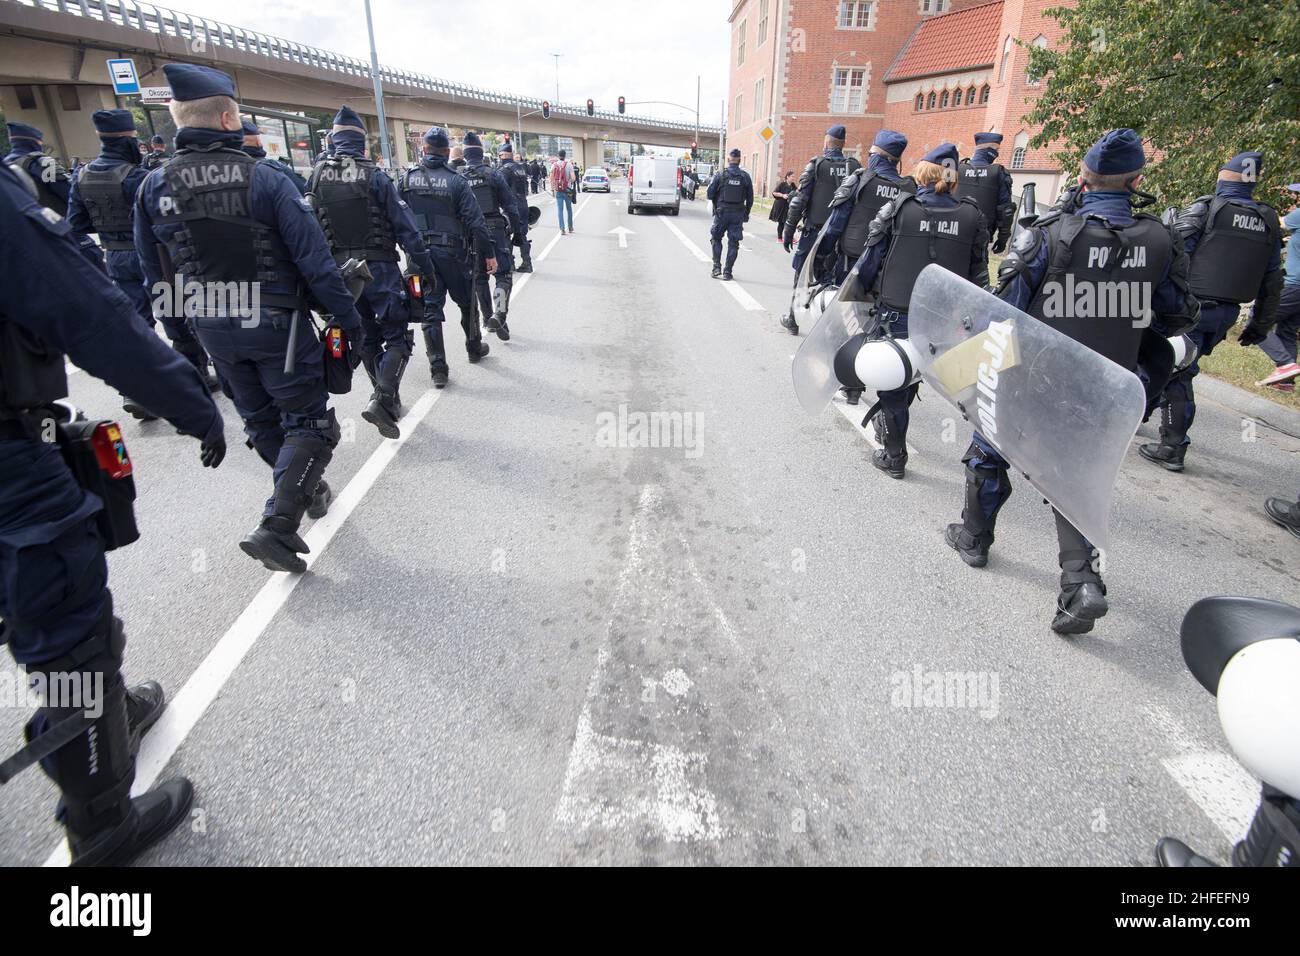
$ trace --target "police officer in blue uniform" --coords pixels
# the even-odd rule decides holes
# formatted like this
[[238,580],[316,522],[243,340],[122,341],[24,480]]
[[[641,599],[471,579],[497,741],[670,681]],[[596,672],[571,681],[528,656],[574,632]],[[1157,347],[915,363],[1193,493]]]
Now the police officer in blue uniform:
[[307,179],[297,172],[292,163],[288,157],[278,157],[276,162],[281,165],[286,173],[298,189],[301,194],[306,194],[308,183]]
[[992,249],[995,254],[1003,254],[1011,234],[1015,209],[1012,193],[1012,178],[1007,169],[996,161],[1003,135],[992,132],[975,133],[974,139],[977,149],[970,159],[961,162],[959,172],[960,180],[959,193],[976,201],[989,224],[990,233],[994,235]]
[[1176,217],[1174,226],[1190,259],[1189,287],[1201,303],[1200,319],[1190,335],[1198,350],[1198,359],[1172,377],[1163,396],[1160,441],[1138,447],[1142,457],[1171,471],[1182,471],[1195,411],[1193,380],[1199,372],[1199,359],[1210,354],[1237,322],[1243,302],[1255,302],[1239,340],[1242,345],[1257,345],[1264,341],[1275,323],[1284,280],[1281,264],[1281,225],[1277,211],[1252,197],[1263,164],[1261,152],[1242,152],[1221,167],[1214,195],[1201,197]]
[[161,166],[169,157],[163,137],[155,134],[150,140],[148,152],[143,157],[142,164],[146,171],[150,171]]
[[[235,287],[247,291],[255,312],[202,302],[193,323],[245,425],[248,443],[273,470],[275,489],[264,510],[261,523],[241,541],[241,549],[274,571],[302,572],[308,547],[297,534],[303,514],[322,517],[332,496],[322,477],[341,434],[333,410],[328,408],[322,347],[304,313],[306,290],[343,331],[350,365],[358,364],[361,320],[310,206],[284,175],[242,152],[243,133],[233,82],[228,75],[205,66],[170,63],[163,68],[172,90],[171,113],[178,127],[176,155],[141,184],[134,221],[135,242],[148,281],[172,281],[167,273],[178,272],[204,290]],[[292,350],[292,371],[286,371],[288,351]],[[169,261],[172,268],[163,271],[159,261]]]
[[830,215],[826,224],[826,242],[832,244],[838,241],[839,261],[835,278],[836,284],[842,283],[852,266],[863,254],[871,224],[885,204],[898,200],[903,193],[916,193],[916,183],[911,177],[900,175],[898,168],[908,142],[906,136],[896,131],[883,129],[875,136],[866,166],[856,169],[845,178],[836,191],[830,203]]
[[[1132,202],[1146,159],[1139,136],[1131,129],[1110,130],[1086,152],[1079,180],[1081,189],[1076,212],[1051,211],[1021,229],[999,269],[997,294],[1009,303],[1142,377],[1150,395],[1158,394],[1163,385],[1138,363],[1147,340],[1181,334],[1195,323],[1200,306],[1188,287],[1188,261],[1180,240],[1157,218],[1133,211]],[[977,431],[963,459],[966,466],[965,504],[961,522],[948,525],[944,537],[970,567],[982,567],[987,563],[998,512],[1012,492],[1006,460]],[[1086,634],[1107,611],[1106,589],[1094,563],[1095,549],[1064,516],[1054,510],[1059,547],[1060,589],[1052,629],[1061,634]],[[1151,289],[1149,314],[1138,314],[1139,305],[1120,315],[1078,314],[1080,310],[1047,308],[1045,304],[1059,297],[1067,278],[1075,290],[1093,284],[1121,281]],[[1105,296],[1092,297],[1104,309]],[[1140,296],[1125,299],[1136,304]]]
[[[739,149],[732,149],[729,154],[729,164],[714,176],[707,189],[707,196],[713,205],[713,219],[710,232],[712,257],[712,277],[732,280],[734,267],[743,237],[743,224],[748,221],[754,197],[752,181],[748,173],[740,168],[741,153]],[[721,265],[722,239],[724,232],[728,238],[725,268]]]
[[[100,135],[101,151],[97,158],[79,169],[69,192],[68,221],[75,233],[82,234],[96,233],[106,256],[108,274],[134,304],[138,315],[148,327],[154,327],[153,294],[146,282],[136,251],[133,236],[133,216],[134,200],[140,184],[149,172],[142,167],[133,114],[126,109],[96,110],[91,119]],[[215,391],[220,385],[210,370],[207,355],[183,316],[170,316],[164,311],[160,318],[174,348],[194,365],[210,389]],[[123,407],[136,418],[148,420],[156,416],[137,400],[128,398]]]
[[[958,153],[954,144],[944,143],[927,153],[914,172],[916,193],[901,192],[897,199],[884,204],[870,224],[863,251],[848,280],[869,291],[876,304],[876,335],[896,339],[908,338],[908,310],[915,281],[924,267],[935,262],[980,287],[989,288],[987,251],[989,227],[974,200],[956,197]],[[873,452],[872,465],[896,479],[903,479],[908,456],[906,442],[911,408],[920,384],[880,392],[866,419],[877,423],[877,436],[883,447]]]
[[[812,248],[822,227],[830,216],[830,203],[843,180],[860,165],[856,159],[846,157],[842,154],[847,131],[843,125],[835,125],[828,129],[825,137],[823,154],[810,160],[802,173],[797,190],[790,200],[782,238],[785,251],[790,252],[794,243],[794,231],[802,221],[803,227],[793,260],[794,280],[796,286],[805,259]],[[793,334],[798,334],[798,327],[791,312],[782,317],[781,324]]]
[[250,120],[242,120],[243,142],[242,150],[252,158],[267,161],[271,168],[287,176],[294,184],[300,194],[306,194],[306,181],[283,162],[277,162],[268,160],[266,151],[263,146],[259,127]]
[[414,337],[408,326],[407,295],[396,248],[399,242],[412,266],[422,275],[431,275],[434,268],[409,209],[388,175],[366,156],[366,131],[359,115],[345,105],[336,114],[332,131],[333,154],[314,167],[307,192],[336,259],[340,266],[350,258],[367,261],[372,277],[357,304],[365,328],[361,356],[375,388],[370,403],[361,415],[387,438],[399,438],[399,394],[401,379],[413,351]]
[[506,178],[514,193],[520,228],[513,238],[513,242],[520,247],[521,265],[514,267],[514,271],[521,273],[529,273],[533,271],[531,256],[531,242],[528,238],[529,222],[528,215],[529,207],[528,202],[530,173],[527,165],[516,160],[511,144],[508,140],[500,151],[501,166],[500,171]]
[[449,165],[450,139],[444,128],[432,127],[423,135],[424,149],[421,162],[404,173],[399,193],[409,207],[432,260],[432,273],[424,284],[425,318],[422,326],[433,382],[438,389],[446,387],[449,372],[443,335],[444,307],[448,294],[460,309],[469,362],[476,363],[489,353],[474,308],[470,264],[477,257],[490,275],[499,268],[496,247],[470,183]]
[[129,796],[140,737],[160,715],[165,702],[162,687],[152,682],[128,690],[121,673],[126,638],[121,621],[115,617],[98,517],[105,502],[82,488],[47,429],[58,416],[52,403],[67,396],[66,360],[120,390],[129,389],[183,433],[200,439],[202,464],[216,468],[225,453],[223,419],[192,365],[162,343],[139,318],[131,301],[99,270],[83,259],[69,223],[38,202],[35,183],[6,165],[0,175],[0,460],[0,638],[31,678],[49,688],[74,683],[95,688],[98,707],[48,696],[27,727],[28,747],[0,763],[0,783],[37,760],[62,792],[57,816],[66,829],[73,865],[125,865],[187,818],[194,794],[189,780],[175,778],[134,799]]
[[[521,215],[510,187],[502,174],[485,163],[481,140],[475,132],[468,132],[464,138],[464,164],[459,171],[469,183],[492,235],[497,265],[495,273],[488,273],[480,256],[472,264],[474,289],[485,327],[505,342],[510,336],[507,320],[512,280],[512,254],[509,237],[519,233]],[[489,284],[489,275],[493,276],[494,290]],[[521,216],[526,220],[526,207]]]
[[[38,128],[23,123],[11,122],[6,124],[10,140],[10,150],[2,162],[20,168],[36,185],[40,204],[64,217],[68,215],[68,203],[71,187],[71,176],[55,158],[44,153],[43,146],[44,132]],[[104,265],[103,256],[94,241],[85,232],[75,232],[81,253],[91,262],[103,269]]]

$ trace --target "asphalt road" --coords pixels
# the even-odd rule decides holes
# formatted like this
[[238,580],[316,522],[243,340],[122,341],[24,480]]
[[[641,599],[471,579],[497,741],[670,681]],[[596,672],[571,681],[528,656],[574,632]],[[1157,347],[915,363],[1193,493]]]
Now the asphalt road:
[[[1300,440],[1203,401],[1185,474],[1169,475],[1130,455],[1119,479],[1107,576],[1113,608],[1093,635],[1066,640],[1049,632],[1057,581],[1051,513],[1023,481],[1003,513],[990,566],[973,571],[942,543],[942,527],[960,515],[966,425],[930,390],[914,410],[908,479],[894,482],[869,467],[870,442],[836,409],[812,420],[796,406],[788,366],[798,342],[777,326],[792,276],[771,224],[755,216],[732,285],[709,279],[706,204],[685,202],[680,216],[626,214],[619,180],[612,195],[581,196],[575,236],[558,237],[549,198],[533,237],[537,270],[516,292],[508,341],[476,367],[465,363],[457,325],[448,324],[451,386],[434,393],[418,355],[402,388],[410,412],[401,443],[385,442],[361,418],[362,388],[337,402],[346,435],[327,476],[341,498],[309,534],[314,560],[306,576],[272,575],[238,551],[271,484],[264,464],[238,444],[239,423],[223,398],[232,453],[216,473],[199,467],[197,444],[161,424],[123,423],[137,469],[142,541],[110,556],[112,589],[128,633],[127,677],[162,679],[174,701],[142,752],[141,781],[183,772],[198,786],[195,819],[145,858],[145,864],[705,863],[1148,864],[1155,839],[1175,833],[1222,862],[1253,811],[1256,784],[1226,752],[1211,699],[1183,669],[1176,634],[1183,611],[1210,593],[1300,596],[1300,543],[1262,516],[1263,496],[1296,493]],[[41,864],[60,844],[49,781],[32,771],[0,790],[0,863]],[[71,397],[95,415],[118,415],[112,390],[80,372]],[[638,415],[669,415],[671,447],[638,447]],[[921,691],[948,676],[970,692],[933,707]],[[26,708],[0,706],[0,739],[17,743]]]

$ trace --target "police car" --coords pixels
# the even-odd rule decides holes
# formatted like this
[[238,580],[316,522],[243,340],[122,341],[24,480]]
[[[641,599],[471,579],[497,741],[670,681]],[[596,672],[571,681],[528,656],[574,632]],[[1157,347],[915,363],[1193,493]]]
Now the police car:
[[607,193],[611,191],[609,176],[603,168],[596,167],[587,170],[582,177],[581,190],[585,192],[592,191],[603,191]]

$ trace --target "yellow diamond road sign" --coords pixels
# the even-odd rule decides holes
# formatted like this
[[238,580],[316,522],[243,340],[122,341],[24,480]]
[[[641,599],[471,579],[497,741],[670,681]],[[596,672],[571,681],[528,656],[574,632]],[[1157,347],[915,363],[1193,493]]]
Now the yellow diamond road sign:
[[765,143],[768,143],[776,134],[775,130],[769,125],[765,125],[762,130],[758,133]]

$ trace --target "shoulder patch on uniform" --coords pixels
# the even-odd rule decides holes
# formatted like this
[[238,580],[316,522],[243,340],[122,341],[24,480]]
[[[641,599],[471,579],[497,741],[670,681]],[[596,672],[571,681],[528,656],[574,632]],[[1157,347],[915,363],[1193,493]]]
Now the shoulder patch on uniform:
[[300,196],[297,200],[298,204],[306,211],[309,213],[313,213],[313,208],[306,196]]

